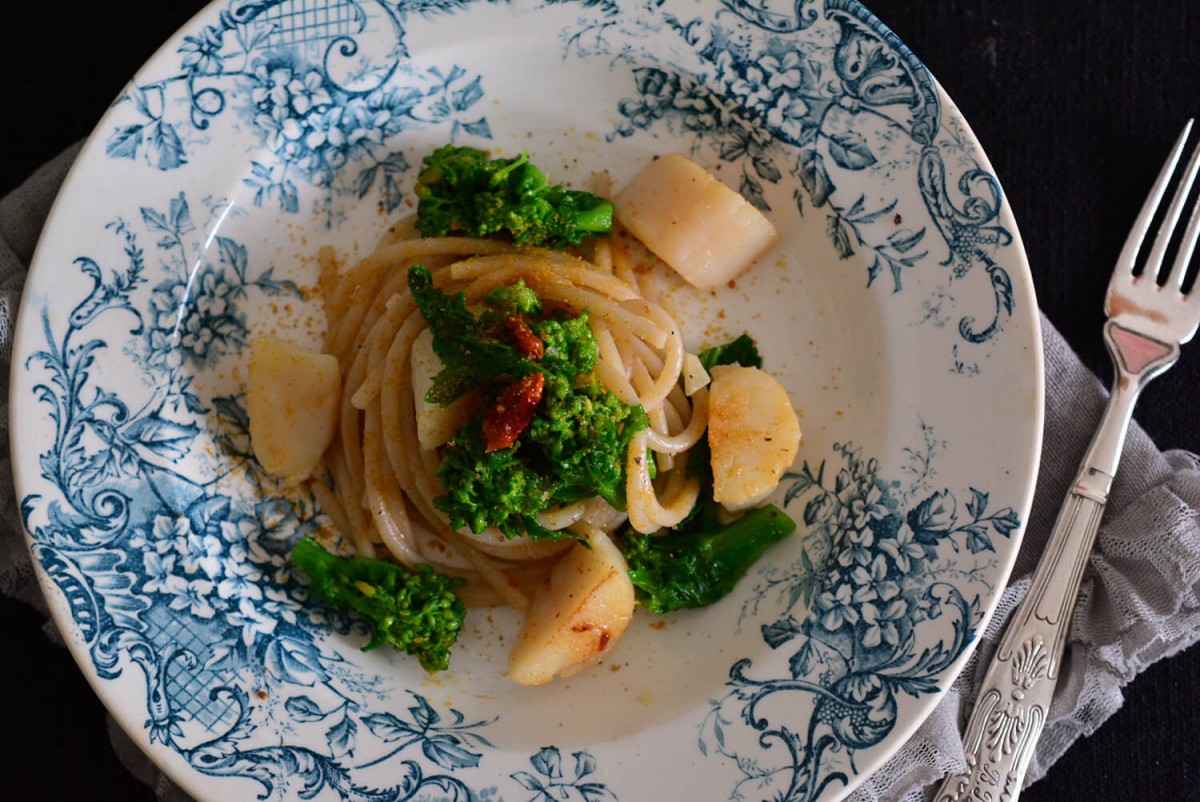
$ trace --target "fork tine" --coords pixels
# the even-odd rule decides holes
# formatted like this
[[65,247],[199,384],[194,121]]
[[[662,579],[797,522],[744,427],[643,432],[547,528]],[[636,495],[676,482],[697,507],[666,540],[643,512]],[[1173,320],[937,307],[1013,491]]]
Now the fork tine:
[[[1200,165],[1200,148],[1196,148],[1189,160],[1183,175],[1172,199],[1166,215],[1161,224],[1153,246],[1148,256],[1142,276],[1150,280],[1156,279],[1160,271],[1175,228],[1181,215]],[[1190,120],[1175,148],[1180,149],[1185,143],[1191,128]],[[1176,163],[1179,157],[1173,152],[1171,162]]]
[[1193,126],[1193,120],[1189,119],[1174,146],[1152,187],[1127,237],[1118,259],[1118,264],[1125,266],[1132,270],[1136,263],[1137,254],[1150,227],[1155,213],[1164,195],[1170,179],[1174,172]]
[[[1182,289],[1191,259],[1200,236],[1200,199],[1194,205],[1183,237],[1180,243],[1178,251],[1164,287],[1173,287],[1177,289]],[[1196,300],[1200,300],[1200,294],[1194,291],[1198,288],[1194,285],[1189,295],[1195,296]]]

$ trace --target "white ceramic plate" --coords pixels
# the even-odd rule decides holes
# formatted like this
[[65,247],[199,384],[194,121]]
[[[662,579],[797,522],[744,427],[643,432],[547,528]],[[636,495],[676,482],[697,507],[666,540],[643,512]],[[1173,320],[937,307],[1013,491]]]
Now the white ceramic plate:
[[[925,717],[964,661],[1007,579],[1032,496],[1041,428],[1042,370],[1036,301],[1016,227],[989,166],[966,124],[922,65],[876,18],[852,0],[760,4],[736,0],[641,2],[231,2],[214,3],[171,40],[135,78],[87,144],[52,213],[22,304],[11,393],[16,480],[28,535],[55,615],[83,669],[123,728],[184,788],[200,800],[303,799],[838,799],[878,767]],[[716,606],[655,621],[642,611],[608,663],[551,687],[520,689],[502,675],[516,617],[474,611],[450,671],[431,677],[404,655],[361,651],[364,634],[323,620],[287,571],[291,540],[325,520],[311,499],[274,489],[249,456],[242,385],[247,338],[268,329],[315,341],[322,318],[314,287],[316,248],[330,242],[352,259],[408,207],[420,157],[445,141],[529,154],[557,180],[582,186],[594,169],[608,169],[619,185],[656,153],[687,152],[770,214],[783,242],[742,280],[710,299],[681,299],[691,345],[749,330],[800,410],[805,443],[777,498],[801,525]]]

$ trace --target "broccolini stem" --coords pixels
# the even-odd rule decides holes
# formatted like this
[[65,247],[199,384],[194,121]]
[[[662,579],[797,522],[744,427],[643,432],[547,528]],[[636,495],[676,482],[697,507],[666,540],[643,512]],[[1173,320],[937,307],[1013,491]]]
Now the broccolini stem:
[[524,165],[529,163],[529,156],[527,151],[523,151],[520,155],[512,159],[506,166],[498,168],[491,177],[489,182],[492,187],[497,187],[509,178],[512,172]]
[[716,602],[732,591],[739,580],[769,547],[794,531],[796,523],[778,507],[769,504],[751,511],[725,526],[709,531],[676,531],[666,535],[644,535],[629,529],[623,534],[624,552],[640,603],[653,613],[663,614],[685,608],[703,607]]

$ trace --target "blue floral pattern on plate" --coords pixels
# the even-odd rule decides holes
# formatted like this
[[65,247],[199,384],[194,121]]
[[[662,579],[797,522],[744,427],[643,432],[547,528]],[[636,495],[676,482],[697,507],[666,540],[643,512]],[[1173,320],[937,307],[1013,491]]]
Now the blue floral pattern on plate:
[[[39,569],[59,594],[59,618],[111,708],[201,798],[635,800],[654,787],[679,789],[687,772],[694,798],[838,799],[897,747],[897,726],[927,712],[965,658],[1011,566],[1031,492],[1040,404],[1033,293],[999,187],[962,122],[920,63],[880,22],[851,0],[806,0],[777,7],[740,0],[653,3],[233,0],[212,5],[128,86],[94,136],[50,228],[64,232],[67,215],[94,207],[99,189],[125,181],[103,223],[40,250],[21,317],[13,408],[28,436],[15,464],[25,523]],[[917,379],[896,378],[896,399],[862,400],[839,386],[806,396],[828,425],[807,422],[803,457],[781,486],[779,499],[802,525],[793,542],[743,581],[723,611],[671,625],[728,628],[720,678],[643,730],[598,736],[522,730],[531,715],[485,693],[446,693],[404,664],[362,657],[362,625],[310,605],[286,558],[294,539],[329,523],[314,498],[269,478],[254,459],[236,364],[263,317],[292,317],[311,304],[311,289],[278,244],[283,227],[345,243],[405,209],[421,149],[447,139],[501,147],[537,125],[570,141],[570,126],[532,122],[487,49],[490,27],[525,34],[536,17],[537,42],[576,82],[594,82],[599,163],[670,146],[694,153],[784,227],[803,228],[821,269],[816,286],[879,317],[878,332]],[[747,299],[782,314],[801,298],[749,285]],[[996,417],[1015,432],[1003,443],[962,417],[963,408]],[[769,351],[799,372],[795,342],[761,330]],[[829,370],[865,375],[885,363],[854,355]],[[481,43],[478,57],[432,45],[456,36]],[[817,363],[846,338],[836,332],[810,346]],[[867,321],[856,311],[847,336],[875,342]],[[525,68],[527,81],[555,79]],[[982,386],[995,373],[1003,389]]]

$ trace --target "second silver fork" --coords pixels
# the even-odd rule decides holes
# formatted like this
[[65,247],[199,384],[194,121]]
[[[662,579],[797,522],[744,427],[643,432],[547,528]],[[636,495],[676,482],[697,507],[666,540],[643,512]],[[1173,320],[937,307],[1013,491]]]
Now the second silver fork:
[[964,738],[967,772],[947,778],[934,798],[939,802],[1016,801],[1037,741],[1046,721],[1058,676],[1066,638],[1084,570],[1093,545],[1138,396],[1146,384],[1177,361],[1180,345],[1192,338],[1200,321],[1200,291],[1182,292],[1187,271],[1200,231],[1200,203],[1194,204],[1167,275],[1159,276],[1200,166],[1200,148],[1189,158],[1141,271],[1136,270],[1143,242],[1173,179],[1193,126],[1189,120],[1150,192],[1120,254],[1106,294],[1104,337],[1114,364],[1114,382],[1108,404],[1032,578],[1028,595],[1012,616],[980,689]]

